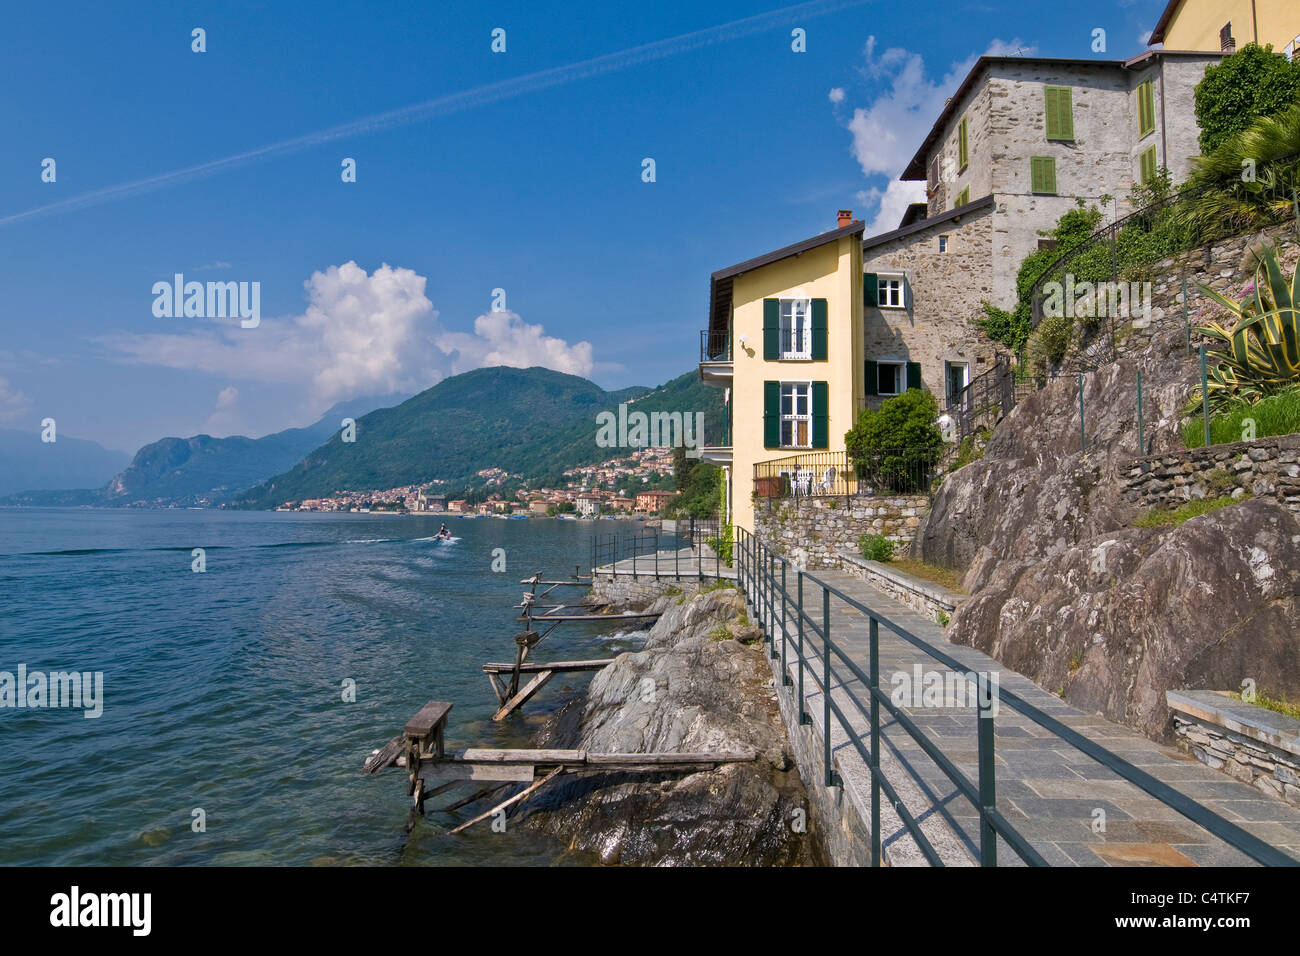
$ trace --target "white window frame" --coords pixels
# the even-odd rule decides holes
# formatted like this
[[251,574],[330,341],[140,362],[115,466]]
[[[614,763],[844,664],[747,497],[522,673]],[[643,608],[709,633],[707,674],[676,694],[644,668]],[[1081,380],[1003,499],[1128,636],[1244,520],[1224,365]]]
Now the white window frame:
[[905,273],[882,273],[877,273],[877,297],[878,307],[884,309],[905,309],[907,300],[907,282]]
[[947,235],[940,235],[938,238],[938,249],[939,253],[944,254],[948,253],[950,246],[950,237]]
[[[782,380],[780,384],[778,415],[780,424],[780,448],[812,449],[812,432],[814,412],[813,405],[812,380],[798,380],[790,381]],[[806,397],[806,415],[793,411],[788,416],[785,412],[785,396],[787,389],[801,389]],[[791,422],[790,438],[794,439],[797,433],[794,423],[806,422],[807,444],[785,443],[786,433],[785,424]],[[792,408],[797,408],[796,401],[792,392]]]
[[[906,389],[906,361],[894,359],[879,359],[877,363],[877,395],[884,397],[890,397],[902,394]],[[886,366],[895,366],[898,370],[896,380],[897,391],[887,392],[880,389],[880,369]]]
[[[778,354],[780,360],[810,360],[812,339],[812,299],[805,297],[780,298],[778,328],[780,349]],[[802,317],[803,321],[801,343],[792,343],[794,332],[795,308],[801,304],[803,309]],[[803,348],[786,350],[787,344],[800,344]]]
[[944,365],[944,373],[945,405],[951,400],[951,396],[947,394],[949,390],[951,370],[957,367],[962,367],[965,371],[963,377],[963,387],[969,386],[971,379],[971,369],[969,361],[961,360],[945,360]]

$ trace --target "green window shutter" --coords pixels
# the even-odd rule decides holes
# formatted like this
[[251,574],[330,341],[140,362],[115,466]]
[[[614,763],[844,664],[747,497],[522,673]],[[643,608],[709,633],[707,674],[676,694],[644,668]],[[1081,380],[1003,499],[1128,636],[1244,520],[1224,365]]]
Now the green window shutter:
[[780,447],[780,383],[776,381],[764,381],[764,447],[771,448]]
[[1055,171],[1055,157],[1031,157],[1031,193],[1054,195],[1057,193]]
[[1153,84],[1151,80],[1146,80],[1138,88],[1139,135],[1144,136],[1154,131],[1155,127]]
[[914,362],[909,362],[906,364],[907,384],[907,389],[923,389],[920,363]]
[[868,396],[874,396],[878,395],[878,365],[876,361],[870,360],[866,360],[865,368],[864,394]]
[[813,381],[812,386],[812,448],[817,449],[824,449],[829,447],[828,408],[828,383],[824,381]]
[[878,275],[874,273],[864,273],[863,282],[863,296],[864,306],[869,307],[874,307],[878,305]]
[[763,338],[764,360],[775,360],[779,359],[780,304],[778,299],[768,298],[764,300]]
[[1140,183],[1146,183],[1155,178],[1157,170],[1156,151],[1154,145],[1143,151],[1140,157]]
[[1072,120],[1072,90],[1068,87],[1050,87],[1045,87],[1046,139],[1051,140],[1070,141],[1074,139]]
[[969,203],[969,185],[960,192],[954,204],[954,209],[965,205]]
[[968,164],[968,127],[967,120],[964,116],[960,122],[958,130],[959,136],[959,169],[965,169]]
[[812,333],[811,354],[812,360],[825,360],[827,356],[828,322],[828,304],[825,298],[813,298],[812,303]]

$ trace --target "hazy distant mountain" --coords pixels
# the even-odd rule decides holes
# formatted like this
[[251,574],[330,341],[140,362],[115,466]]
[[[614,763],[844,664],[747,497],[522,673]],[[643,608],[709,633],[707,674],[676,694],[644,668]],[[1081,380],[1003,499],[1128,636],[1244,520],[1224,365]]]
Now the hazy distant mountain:
[[56,442],[42,443],[39,428],[29,432],[13,429],[0,429],[0,496],[19,491],[100,487],[129,462],[130,458],[126,453],[105,448],[93,441],[58,435]]
[[269,507],[285,501],[330,495],[338,491],[388,488],[440,479],[453,484],[471,481],[478,470],[493,467],[535,478],[558,475],[563,469],[605,460],[633,450],[598,447],[596,443],[596,414],[616,410],[619,403],[635,400],[631,408],[646,411],[705,412],[707,434],[716,435],[721,420],[722,390],[702,385],[696,372],[688,373],[655,390],[639,387],[609,392],[583,378],[538,367],[521,369],[493,366],[454,376],[394,407],[378,410],[358,419],[355,443],[345,443],[337,433],[292,468],[242,496],[241,503],[253,507]]
[[[94,480],[50,482],[40,485],[18,483],[19,494],[11,494],[3,504],[50,505],[122,505],[136,503],[190,505],[221,502],[288,468],[340,429],[343,417],[357,418],[384,401],[379,398],[364,398],[334,405],[314,425],[288,429],[256,439],[239,436],[221,438],[199,435],[188,438],[167,437],[146,445],[128,462],[119,452],[115,467],[95,473]],[[79,483],[90,490],[43,490],[53,488],[72,489]],[[60,438],[56,445],[63,446],[65,440]]]

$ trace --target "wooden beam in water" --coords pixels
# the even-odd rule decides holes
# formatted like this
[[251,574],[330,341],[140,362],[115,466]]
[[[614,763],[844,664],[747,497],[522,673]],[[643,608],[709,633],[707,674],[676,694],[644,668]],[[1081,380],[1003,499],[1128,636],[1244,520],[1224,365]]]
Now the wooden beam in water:
[[[521,664],[519,670],[523,673],[535,673],[544,670],[551,670],[558,673],[562,672],[599,670],[613,663],[615,659],[596,659],[594,660],[564,661],[541,663],[534,662]],[[514,671],[515,665],[511,663],[487,663],[482,665],[482,669],[485,673],[492,674],[510,673]]]
[[560,766],[551,771],[546,777],[536,781],[522,791],[492,808],[455,828],[450,833],[455,834],[461,832],[476,823],[486,819],[509,807],[525,800],[548,782],[563,772],[565,768]]
[[[500,721],[523,704],[542,688],[554,675],[555,671],[547,669],[537,673],[530,682],[503,703],[493,717],[493,721]],[[511,672],[519,673],[512,664]]]
[[[532,616],[532,619],[539,622],[544,621],[584,621],[607,622],[626,619],[657,618],[661,616],[662,612],[623,612],[614,614],[562,615],[550,613]],[[521,615],[517,620],[525,620],[526,616]]]

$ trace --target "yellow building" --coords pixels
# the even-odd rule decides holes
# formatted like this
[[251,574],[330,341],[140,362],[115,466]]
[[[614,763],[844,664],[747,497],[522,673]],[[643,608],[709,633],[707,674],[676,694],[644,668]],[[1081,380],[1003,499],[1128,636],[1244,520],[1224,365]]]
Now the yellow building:
[[[708,329],[702,334],[700,371],[703,382],[727,389],[725,436],[717,443],[704,445],[703,459],[724,467],[727,517],[737,526],[752,532],[756,494],[766,494],[769,481],[809,486],[827,481],[843,483],[846,477],[844,434],[851,428],[864,395],[862,222],[841,210],[838,229],[712,273]],[[755,481],[756,465],[767,476]]]
[[1228,52],[1250,43],[1273,46],[1273,51],[1294,59],[1300,49],[1300,2],[1296,0],[1170,0],[1150,37],[1150,44],[1162,43],[1169,50]]

